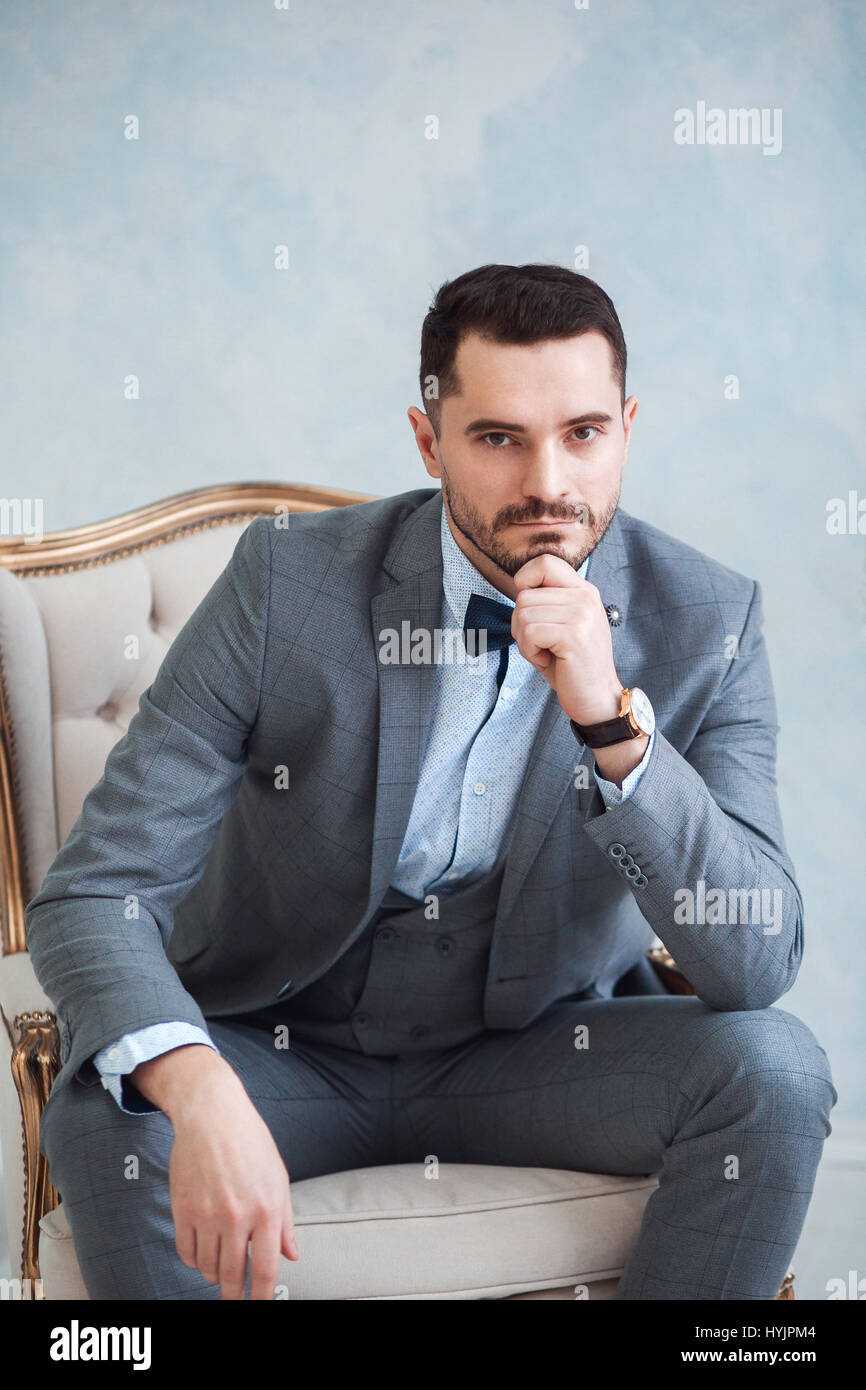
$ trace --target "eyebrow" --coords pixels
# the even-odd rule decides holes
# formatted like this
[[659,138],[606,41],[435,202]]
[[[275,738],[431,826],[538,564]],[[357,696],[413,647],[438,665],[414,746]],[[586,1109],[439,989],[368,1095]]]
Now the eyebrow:
[[[467,425],[464,432],[466,435],[480,431],[487,432],[496,431],[523,434],[527,432],[526,427],[519,424],[509,423],[491,418],[480,418]],[[559,428],[572,428],[583,425],[598,423],[610,423],[613,417],[603,411],[592,411],[563,422]]]

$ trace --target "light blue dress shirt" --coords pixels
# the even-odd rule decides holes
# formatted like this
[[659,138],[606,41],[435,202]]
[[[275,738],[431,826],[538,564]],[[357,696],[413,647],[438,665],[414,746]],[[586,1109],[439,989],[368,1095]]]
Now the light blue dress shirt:
[[[505,678],[497,696],[498,651],[470,662],[445,658],[462,649],[461,631],[472,592],[514,607],[514,602],[491,585],[464,555],[454,539],[443,507],[441,529],[443,568],[442,628],[456,630],[456,637],[441,642],[428,741],[422,758],[417,791],[391,885],[419,901],[429,893],[444,894],[487,873],[496,861],[511,830],[520,787],[550,688],[544,677],[511,643]],[[92,1058],[105,1086],[126,1113],[150,1113],[158,1108],[146,1100],[126,1078],[138,1064],[186,1043],[201,1043],[219,1051],[204,1030],[184,1022],[165,1022],[138,1029],[102,1049]],[[654,733],[640,763],[624,779],[622,788],[594,774],[607,808],[632,794],[653,753]],[[591,555],[577,572],[586,578]]]

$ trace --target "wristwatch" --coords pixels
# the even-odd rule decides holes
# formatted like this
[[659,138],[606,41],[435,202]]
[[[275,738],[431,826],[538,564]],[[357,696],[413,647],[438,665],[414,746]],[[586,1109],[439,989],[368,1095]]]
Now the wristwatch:
[[644,735],[651,735],[655,727],[655,716],[649,697],[638,687],[622,690],[620,713],[615,718],[590,725],[580,725],[572,720],[571,725],[577,737],[591,748],[605,747]]

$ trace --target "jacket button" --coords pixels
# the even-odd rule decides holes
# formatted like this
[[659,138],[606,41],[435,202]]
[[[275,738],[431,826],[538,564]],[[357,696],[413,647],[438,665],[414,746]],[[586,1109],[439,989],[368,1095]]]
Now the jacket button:
[[397,934],[392,927],[382,927],[376,934],[376,939],[386,943],[394,940]]
[[453,939],[447,936],[443,936],[437,939],[437,949],[442,956],[446,956],[450,954],[454,947],[454,943]]
[[426,1025],[421,1024],[411,1027],[410,1036],[414,1039],[420,1039],[426,1037],[430,1029]]
[[617,861],[622,859],[628,853],[622,844],[616,842],[609,845],[608,850],[609,857]]
[[634,883],[642,876],[642,869],[632,861],[629,867],[625,871],[625,876]]
[[641,871],[640,877],[634,880],[634,886],[640,888],[646,886],[648,882],[647,876]]

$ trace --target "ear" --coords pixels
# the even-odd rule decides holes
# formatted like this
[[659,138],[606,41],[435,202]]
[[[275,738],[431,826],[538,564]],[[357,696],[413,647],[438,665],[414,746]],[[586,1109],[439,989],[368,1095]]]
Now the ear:
[[625,438],[625,442],[623,466],[628,462],[628,452],[631,434],[631,427],[639,404],[637,396],[630,396],[623,405],[623,425]]
[[438,445],[430,418],[423,412],[415,407],[410,407],[407,412],[408,417],[413,429],[416,443],[429,476],[436,478],[441,478],[441,469],[438,456]]

